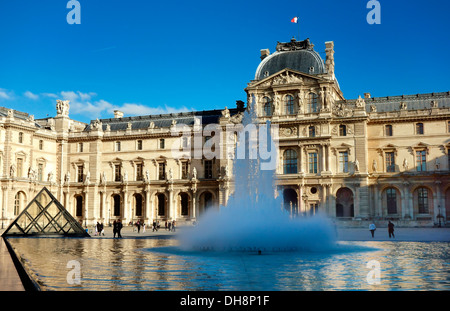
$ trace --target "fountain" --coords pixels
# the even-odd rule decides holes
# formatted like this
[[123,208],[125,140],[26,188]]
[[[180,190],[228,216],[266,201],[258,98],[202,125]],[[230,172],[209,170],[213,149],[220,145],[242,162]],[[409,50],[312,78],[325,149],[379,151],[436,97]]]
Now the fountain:
[[[303,217],[293,218],[283,209],[281,196],[274,198],[274,169],[262,169],[264,162],[261,158],[254,159],[249,155],[253,146],[243,130],[238,136],[237,146],[245,147],[245,155],[243,159],[237,156],[238,152],[236,147],[233,169],[235,181],[235,191],[228,201],[227,206],[223,206],[219,209],[210,209],[202,215],[197,226],[179,238],[180,246],[183,250],[245,251],[252,251],[260,253],[278,251],[325,251],[335,247],[336,243],[335,229],[331,221],[324,216]],[[255,105],[254,98],[251,107],[244,112],[243,122],[244,127],[250,124],[254,124],[256,117],[254,109]],[[270,146],[274,158],[277,158],[275,144],[268,130],[267,141],[255,141],[258,149]],[[265,127],[260,127],[260,131],[270,128],[270,123]],[[254,139],[258,135],[252,135]]]

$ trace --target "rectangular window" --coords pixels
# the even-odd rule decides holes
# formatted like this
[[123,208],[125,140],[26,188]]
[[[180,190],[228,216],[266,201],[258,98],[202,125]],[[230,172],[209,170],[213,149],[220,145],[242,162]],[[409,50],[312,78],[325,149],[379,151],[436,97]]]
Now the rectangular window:
[[78,165],[77,168],[77,181],[79,182],[83,182],[83,165]]
[[136,181],[142,181],[143,179],[143,164],[141,163],[137,163],[136,166]]
[[423,151],[416,151],[416,159],[417,171],[426,171],[426,150],[421,150]]
[[393,152],[387,152],[385,153],[386,165],[386,172],[395,172],[395,153]]
[[159,163],[159,174],[158,179],[161,180],[165,180],[166,176],[166,164],[164,163]]
[[308,153],[308,159],[309,169],[309,173],[311,173],[316,174],[318,170],[318,154],[314,152],[315,153]]
[[164,149],[165,147],[165,139],[160,139],[159,142],[159,147],[160,149]]
[[342,152],[339,152],[339,172],[342,173],[347,173],[348,171],[348,152],[346,151]]
[[309,129],[309,137],[314,137],[316,136],[315,132],[316,134],[315,128],[314,126],[310,126]]
[[185,162],[182,162],[182,179],[188,179],[189,177],[189,164],[186,160]]
[[212,161],[210,160],[205,160],[204,165],[205,173],[205,177],[206,179],[210,179],[213,178],[212,169]]
[[339,136],[346,136],[347,131],[346,129],[346,125],[339,125]]
[[137,143],[137,150],[142,150],[143,148],[143,141],[142,140],[138,140]]
[[121,143],[122,142],[119,141],[115,142],[115,151],[121,151]]
[[115,167],[115,177],[114,179],[116,182],[120,182],[121,180],[121,166],[120,164],[116,164]]
[[23,143],[23,132],[19,132],[18,137],[18,141],[19,143]]
[[17,162],[17,177],[22,177],[23,175],[23,160],[22,158],[18,158],[16,162]]
[[44,144],[43,140],[39,140],[39,150],[43,150],[43,146]]
[[78,143],[78,152],[82,153],[83,151],[83,143]]
[[424,135],[424,127],[423,123],[417,123],[416,126],[416,134],[422,135],[423,133]]
[[38,166],[38,181],[43,181],[43,175],[44,165],[41,163],[39,163]]
[[393,132],[392,125],[386,125],[385,128],[385,136],[393,136]]

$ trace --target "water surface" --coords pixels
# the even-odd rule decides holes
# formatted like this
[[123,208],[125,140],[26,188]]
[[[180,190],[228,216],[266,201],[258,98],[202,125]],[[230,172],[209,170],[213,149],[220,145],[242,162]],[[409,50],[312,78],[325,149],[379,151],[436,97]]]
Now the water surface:
[[[178,249],[178,240],[171,238],[121,239],[33,238],[9,238],[10,242],[44,290],[222,290],[273,290],[277,291],[292,290],[450,290],[450,243],[436,242],[341,242],[337,250],[325,252],[264,252],[260,255],[254,252],[188,252]],[[380,284],[370,285],[367,281],[367,274],[371,271],[365,265],[372,260],[377,260],[380,264]],[[72,260],[80,262],[81,284],[69,285],[66,277],[73,267],[67,267],[67,263]]]

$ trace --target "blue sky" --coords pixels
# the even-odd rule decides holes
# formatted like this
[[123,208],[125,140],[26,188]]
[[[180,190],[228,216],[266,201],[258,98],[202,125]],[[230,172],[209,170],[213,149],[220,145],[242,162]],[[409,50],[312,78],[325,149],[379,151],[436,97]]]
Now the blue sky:
[[68,0],[0,0],[0,105],[34,114],[36,119],[55,115],[56,99],[71,99],[70,117],[77,120],[87,122],[92,119],[113,117],[113,109],[121,109],[126,115],[133,115],[235,107],[235,100],[246,100],[244,89],[254,74],[259,63],[260,49],[269,48],[272,53],[278,41],[286,42],[299,34],[298,25],[289,22],[294,15],[300,18],[300,39],[309,38],[324,59],[325,41],[335,41],[335,72],[345,97],[350,99],[369,91],[374,96],[382,96],[450,91],[449,28],[449,1],[430,1],[381,0],[381,25],[370,25],[366,22],[367,0],[325,1],[252,0],[202,1],[78,0],[81,5],[81,25],[69,25],[66,20]]

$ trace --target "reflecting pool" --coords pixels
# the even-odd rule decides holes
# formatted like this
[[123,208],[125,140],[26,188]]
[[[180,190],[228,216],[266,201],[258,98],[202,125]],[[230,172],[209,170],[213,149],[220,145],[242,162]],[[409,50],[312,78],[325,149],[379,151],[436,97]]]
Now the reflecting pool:
[[[450,243],[436,242],[340,242],[337,250],[325,252],[264,252],[259,255],[254,252],[188,252],[180,250],[176,238],[119,239],[37,238],[12,238],[8,239],[43,290],[229,290],[273,290],[277,291],[292,290],[450,290]],[[67,276],[74,268],[67,263],[74,260],[80,263],[80,284],[69,284]],[[379,261],[379,284],[369,284],[366,277],[374,270],[366,265],[371,260]]]

